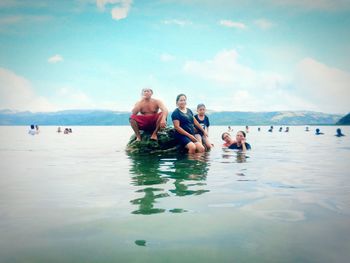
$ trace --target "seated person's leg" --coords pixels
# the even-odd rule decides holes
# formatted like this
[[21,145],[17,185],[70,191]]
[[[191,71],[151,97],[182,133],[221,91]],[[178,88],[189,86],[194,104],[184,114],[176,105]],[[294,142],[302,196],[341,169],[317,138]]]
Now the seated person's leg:
[[132,118],[130,118],[129,121],[133,130],[135,134],[136,138],[137,141],[141,141],[141,136],[139,128],[139,126],[136,120]]
[[185,147],[188,149],[188,153],[192,154],[196,152],[196,146],[193,142],[189,142]]

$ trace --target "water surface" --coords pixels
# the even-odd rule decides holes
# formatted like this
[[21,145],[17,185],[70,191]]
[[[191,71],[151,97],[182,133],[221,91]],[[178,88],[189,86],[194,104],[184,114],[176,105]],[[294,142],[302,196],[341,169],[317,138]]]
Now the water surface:
[[[202,155],[192,156],[171,154],[163,155],[128,155],[125,151],[125,146],[131,133],[130,127],[72,127],[74,133],[67,135],[55,133],[57,127],[42,127],[39,135],[32,136],[27,134],[27,127],[0,127],[0,262],[271,262],[347,262],[350,255],[350,185],[349,181],[350,127],[342,127],[343,132],[349,136],[340,138],[334,137],[336,126],[320,127],[325,135],[315,137],[312,126],[310,132],[305,132],[303,126],[290,126],[290,133],[278,132],[268,133],[265,126],[260,133],[252,126],[247,139],[254,149],[245,154],[221,150],[221,134],[227,127],[211,127],[210,136],[216,147],[212,151]],[[243,127],[233,127],[235,131]]]

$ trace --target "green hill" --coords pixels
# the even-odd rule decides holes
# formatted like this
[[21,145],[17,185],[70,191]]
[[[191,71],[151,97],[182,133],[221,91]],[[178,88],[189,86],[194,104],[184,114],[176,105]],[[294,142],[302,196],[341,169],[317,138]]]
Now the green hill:
[[350,113],[348,113],[348,114],[341,118],[336,124],[339,125],[350,125]]

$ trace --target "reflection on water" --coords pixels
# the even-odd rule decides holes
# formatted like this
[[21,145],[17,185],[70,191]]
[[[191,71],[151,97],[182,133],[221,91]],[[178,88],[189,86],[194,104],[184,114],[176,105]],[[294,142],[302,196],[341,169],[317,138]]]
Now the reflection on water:
[[[168,197],[177,196],[200,195],[210,190],[203,189],[206,185],[205,181],[209,168],[206,154],[200,155],[171,155],[167,156],[151,155],[131,155],[130,153],[129,157],[131,161],[130,170],[132,184],[136,186],[140,186],[140,189],[134,191],[138,194],[144,194],[139,198],[131,200],[131,203],[139,207],[131,213],[136,214],[141,214],[146,215],[166,212],[167,209],[155,207],[158,199]],[[172,213],[180,213],[187,211],[182,208],[173,208],[168,211]]]
[[246,155],[247,153],[245,152],[234,150],[223,148],[223,155],[222,153],[223,162],[232,162],[243,163],[247,161],[246,159],[250,157]]

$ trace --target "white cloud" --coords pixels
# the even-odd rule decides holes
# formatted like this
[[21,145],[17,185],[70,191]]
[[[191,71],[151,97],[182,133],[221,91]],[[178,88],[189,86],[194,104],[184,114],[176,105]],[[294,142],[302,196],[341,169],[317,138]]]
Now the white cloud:
[[339,69],[330,67],[322,63],[311,58],[305,58],[298,64],[294,78],[294,84],[298,93],[316,103],[324,110],[328,112],[342,113],[346,113],[350,111],[349,101],[350,95],[350,73]]
[[55,95],[52,99],[55,104],[59,105],[59,110],[72,109],[115,109],[115,103],[107,101],[99,101],[95,98],[90,97],[89,95],[78,88],[68,85],[64,85],[57,88]]
[[229,20],[221,20],[220,19],[219,24],[223,26],[235,28],[240,29],[246,29],[247,27],[244,23],[240,22],[236,22]]
[[256,73],[250,68],[245,66],[238,63],[238,53],[234,50],[227,50],[220,52],[211,60],[201,62],[197,61],[187,61],[184,66],[184,71],[189,74],[196,75],[200,77],[214,81],[221,84],[229,84],[242,87],[246,87],[248,83],[247,80],[250,82],[256,78]]
[[274,26],[274,25],[271,21],[264,19],[259,19],[254,21],[255,25],[256,25],[260,28],[264,30],[270,29],[270,28]]
[[[208,108],[221,109],[256,111],[279,110],[312,110],[333,113],[346,113],[350,111],[348,100],[350,96],[350,74],[335,68],[332,68],[310,58],[302,60],[298,65],[295,73],[289,76],[285,76],[274,72],[267,72],[259,71],[244,65],[239,62],[239,55],[235,50],[221,51],[212,59],[204,61],[187,61],[184,65],[183,69],[185,73],[197,77],[201,87],[209,86],[211,91],[214,88],[218,90],[219,96],[207,96]],[[202,92],[206,92],[204,88]]]
[[161,61],[166,62],[172,61],[175,60],[175,56],[165,53],[162,53],[160,57]]
[[56,64],[54,63],[62,62],[64,60],[62,56],[57,54],[53,56],[48,59],[48,62],[51,63]]
[[133,0],[96,0],[96,3],[99,9],[103,11],[105,10],[105,6],[108,5],[112,5],[114,6],[111,11],[112,18],[116,20],[120,20],[126,18],[128,14],[131,7],[132,1]]
[[191,21],[187,20],[171,19],[173,20],[163,20],[162,23],[168,25],[172,25],[172,24],[176,25],[181,26],[191,25],[192,23]]
[[23,77],[17,75],[13,72],[9,70],[4,68],[0,68],[0,108],[3,109],[21,110],[40,111],[51,111],[56,110],[55,106],[50,103],[46,98],[37,95],[34,91],[31,84],[28,80]]

